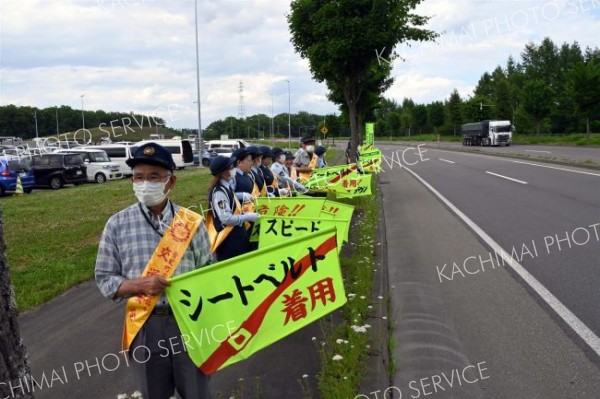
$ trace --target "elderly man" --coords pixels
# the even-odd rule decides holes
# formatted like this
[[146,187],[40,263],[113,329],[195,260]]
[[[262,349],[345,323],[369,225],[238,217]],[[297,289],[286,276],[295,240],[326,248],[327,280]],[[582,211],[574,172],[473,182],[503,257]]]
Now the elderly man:
[[127,163],[133,170],[132,187],[138,202],[113,215],[108,221],[101,236],[95,269],[96,282],[103,295],[115,301],[127,299],[123,337],[123,349],[128,350],[129,360],[137,387],[145,399],[168,399],[177,391],[183,399],[196,398],[209,399],[209,377],[199,371],[185,351],[165,351],[165,342],[183,347],[181,334],[164,292],[171,276],[194,270],[210,263],[211,258],[208,235],[201,216],[176,205],[169,200],[168,195],[175,188],[176,178],[173,174],[175,164],[169,151],[154,142],[139,147]]
[[305,183],[310,177],[313,171],[316,167],[318,158],[314,153],[314,146],[315,142],[314,138],[310,137],[305,137],[301,139],[301,147],[296,153],[294,161],[294,165],[299,176],[301,183]]

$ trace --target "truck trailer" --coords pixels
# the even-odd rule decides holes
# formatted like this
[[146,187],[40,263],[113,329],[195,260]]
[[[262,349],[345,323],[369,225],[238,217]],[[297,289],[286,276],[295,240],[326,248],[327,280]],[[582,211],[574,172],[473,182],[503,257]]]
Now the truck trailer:
[[466,124],[462,125],[463,145],[468,146],[489,146],[504,145],[509,146],[512,141],[512,136],[514,129],[510,121],[485,120],[480,122]]

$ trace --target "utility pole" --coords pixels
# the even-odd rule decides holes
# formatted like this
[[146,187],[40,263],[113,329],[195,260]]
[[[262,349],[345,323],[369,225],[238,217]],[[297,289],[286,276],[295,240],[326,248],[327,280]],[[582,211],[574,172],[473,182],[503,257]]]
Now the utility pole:
[[287,80],[286,81],[288,85],[288,147],[291,151],[291,103],[290,86],[290,82],[291,81]]
[[198,125],[198,133],[196,136],[196,148],[201,156],[203,152],[202,128],[201,115],[200,82],[199,63],[199,55],[198,32],[198,21],[197,0],[194,1],[195,8],[195,36],[196,64],[197,90],[197,103]]
[[36,138],[39,138],[38,134],[38,130],[37,115],[37,111],[34,111],[35,126]]
[[55,108],[56,122],[56,128],[57,138],[59,135],[59,126],[58,111],[58,107]]
[[84,132],[85,130],[85,126],[84,109],[84,105],[83,101],[84,95],[83,93],[80,97],[81,97],[82,113],[82,128]]

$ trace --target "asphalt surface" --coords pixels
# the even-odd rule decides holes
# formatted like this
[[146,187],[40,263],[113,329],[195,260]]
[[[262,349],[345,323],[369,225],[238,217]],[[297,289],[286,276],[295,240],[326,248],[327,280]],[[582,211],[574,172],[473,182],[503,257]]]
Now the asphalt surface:
[[[403,397],[462,398],[597,398],[600,391],[600,370],[597,356],[559,316],[527,284],[494,258],[488,262],[490,250],[473,232],[404,168],[405,164],[400,156],[391,167],[384,161],[384,172],[380,176],[385,211],[390,293],[394,314],[392,320],[397,371],[392,383],[402,390]],[[519,163],[503,158],[434,150],[424,145],[423,161],[409,149],[405,154],[406,162],[416,164],[409,166],[509,252],[515,245],[522,265],[569,309],[597,334],[600,320],[598,263],[600,258],[600,243],[589,226],[600,221],[600,176],[586,169],[578,173]],[[593,235],[585,246],[563,241],[560,251],[557,244],[545,247],[544,237],[563,238],[565,231],[571,233],[582,226]],[[391,162],[392,152],[407,147],[381,145],[381,149]],[[465,369],[469,381],[457,386],[457,372]],[[585,232],[576,230],[574,238],[582,244]],[[470,375],[478,364],[488,370],[480,374]],[[524,242],[534,256],[522,255]],[[490,172],[526,182],[518,182],[486,173]],[[452,389],[449,382],[453,369],[455,378]]]
[[[593,236],[587,244],[559,250],[556,244],[546,252],[544,238],[600,222],[600,177],[588,170],[577,173],[517,163],[513,160],[480,155],[434,150],[425,144],[422,161],[410,150],[400,157],[380,175],[384,209],[388,272],[388,280],[377,283],[388,285],[392,308],[389,318],[395,343],[393,354],[398,372],[390,382],[407,397],[460,398],[596,398],[600,388],[598,361],[563,321],[507,267],[497,267],[463,277],[447,266],[445,274],[453,279],[441,281],[436,267],[455,262],[462,268],[464,260],[473,256],[486,256],[489,251],[475,234],[397,162],[418,162],[410,167],[438,189],[506,249],[535,242],[538,256],[524,256],[521,263],[591,329],[598,333],[600,317],[598,303],[600,245]],[[134,390],[131,374],[119,351],[123,307],[102,298],[93,281],[78,286],[45,305],[20,317],[22,335],[29,352],[33,378],[40,379],[45,374],[51,386],[36,390],[36,398],[111,398]],[[214,395],[274,398],[305,398],[297,382],[305,373],[314,393],[319,361],[311,338],[321,336],[321,326],[316,323],[253,356],[216,374],[212,381]],[[360,393],[366,395],[380,388],[379,398],[386,389],[398,398],[397,390],[383,385],[380,378],[373,378],[381,387],[368,383]],[[389,161],[392,152],[406,147],[382,145]],[[490,172],[527,182],[523,184],[485,172]],[[582,242],[582,229],[573,238]]]
[[[600,147],[536,145],[527,145],[513,144],[509,146],[464,146],[459,142],[428,142],[427,146],[432,148],[445,149],[475,153],[490,154],[551,162],[564,163],[585,166],[591,166],[600,167]],[[400,144],[409,146],[419,144],[405,142]]]

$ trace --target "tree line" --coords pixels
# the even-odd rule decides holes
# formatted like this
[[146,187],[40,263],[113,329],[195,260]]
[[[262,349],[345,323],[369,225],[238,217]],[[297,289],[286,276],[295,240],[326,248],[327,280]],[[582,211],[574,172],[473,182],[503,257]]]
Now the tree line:
[[133,129],[144,127],[164,126],[164,120],[158,117],[122,112],[109,112],[101,110],[93,110],[84,111],[78,110],[65,105],[58,107],[39,108],[26,106],[10,105],[0,106],[0,135],[20,137],[24,139],[36,138],[36,121],[38,137],[56,136],[57,132],[61,134],[68,132],[74,132],[82,128],[85,119],[85,129],[97,128],[102,124],[110,129],[111,121],[116,126],[121,126],[125,123],[130,125]]
[[405,98],[401,103],[383,98],[375,111],[376,133],[382,136],[407,136],[412,134],[431,133],[446,135],[460,135],[460,124],[489,119],[510,120],[516,126],[518,134],[566,134],[580,132],[600,131],[600,49],[587,47],[584,52],[577,43],[564,43],[559,47],[548,37],[539,44],[527,43],[518,60],[509,55],[505,67],[498,66],[491,72],[484,72],[480,78],[472,96],[463,99],[455,88],[446,101],[436,101],[426,104],[415,104],[411,98]]

